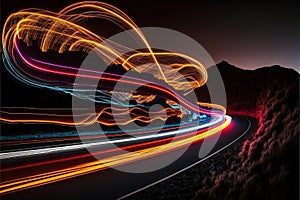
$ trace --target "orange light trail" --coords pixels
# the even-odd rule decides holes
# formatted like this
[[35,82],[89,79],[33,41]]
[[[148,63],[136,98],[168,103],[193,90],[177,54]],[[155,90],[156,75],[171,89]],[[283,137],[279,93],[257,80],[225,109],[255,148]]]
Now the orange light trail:
[[1,183],[0,188],[0,194],[9,193],[9,192],[21,190],[39,186],[79,176],[101,170],[105,169],[109,167],[116,166],[151,157],[157,155],[161,153],[165,153],[174,150],[192,142],[196,142],[200,140],[210,136],[222,130],[228,126],[231,121],[231,117],[226,117],[226,121],[220,126],[211,129],[203,133],[195,135],[196,136],[186,138],[170,143],[153,147],[148,148],[141,150],[120,155],[101,160],[94,161],[59,170],[49,172],[13,180]]
[[[96,113],[90,113],[88,109],[82,107],[81,114],[73,114],[72,110],[55,108],[5,107],[0,108],[0,122],[14,124],[48,124],[60,126],[81,127],[89,127],[95,124],[111,128],[119,127],[126,128],[135,123],[141,123],[150,124],[155,121],[161,121],[167,123],[169,119],[173,118],[183,121],[181,128],[177,130],[179,124],[167,125],[160,129],[156,127],[151,129],[146,126],[141,128],[127,131],[135,137],[127,137],[125,132],[104,130],[101,134],[81,136],[80,139],[92,141],[86,145],[93,145],[97,147],[106,143],[103,139],[109,137],[114,138],[108,142],[125,144],[121,147],[97,151],[92,155],[104,155],[103,159],[94,161],[86,160],[92,154],[82,154],[10,167],[1,170],[6,180],[0,183],[0,194],[6,194],[63,180],[146,159],[173,151],[204,139],[220,132],[230,124],[232,118],[226,115],[226,110],[223,106],[210,103],[196,102],[191,102],[184,97],[195,89],[201,87],[207,82],[208,76],[207,71],[200,61],[181,53],[152,49],[145,36],[132,19],[119,9],[107,3],[89,1],[72,4],[57,13],[41,9],[24,9],[9,16],[4,25],[2,34],[3,56],[5,65],[10,74],[20,81],[34,87],[53,90],[66,93],[84,101],[93,101]],[[48,137],[37,139],[19,139],[17,135],[15,140],[1,141],[1,145],[12,148],[12,151],[0,152],[0,159],[16,159],[59,152],[82,150],[85,146],[81,144],[68,143],[80,138],[76,136]],[[156,83],[134,77],[120,76],[122,75],[99,70],[84,70],[72,65],[62,65],[61,61],[52,62],[46,57],[52,53],[49,49],[63,55],[71,51],[88,53],[95,51],[103,59],[110,69],[118,66],[127,72],[131,70],[139,74],[150,74],[159,81]],[[84,22],[90,19],[108,20],[125,30],[133,29],[132,38],[143,43],[142,48],[138,50],[132,49],[105,38],[86,28]],[[79,85],[83,90],[72,90],[75,85],[74,80],[77,76],[88,80],[100,80],[99,95],[94,99],[90,98],[89,91],[99,85],[85,84]],[[143,85],[143,90],[127,95],[127,85],[138,86]],[[38,49],[43,56],[42,60],[31,52],[29,46]],[[151,106],[156,104],[163,101],[163,105],[158,111],[149,111]],[[119,91],[113,91],[115,83],[121,83],[125,86]],[[30,174],[14,173],[25,169],[31,170]],[[26,146],[40,145],[36,148],[13,149]],[[41,172],[34,168],[50,165],[49,169],[44,168]],[[114,119],[114,114],[121,118],[117,123]],[[65,142],[55,147],[56,142]],[[81,121],[76,121],[74,117],[80,117]],[[123,103],[130,100],[130,106]],[[160,84],[162,80],[167,86]],[[116,99],[111,98],[114,93]],[[44,147],[45,143],[51,147]],[[120,150],[133,150],[124,152]]]

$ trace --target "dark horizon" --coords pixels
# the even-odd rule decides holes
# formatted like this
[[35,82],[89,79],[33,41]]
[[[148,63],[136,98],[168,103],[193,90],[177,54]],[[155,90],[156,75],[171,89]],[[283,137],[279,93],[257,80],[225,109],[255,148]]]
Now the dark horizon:
[[[254,69],[266,66],[278,65],[289,68],[292,68],[299,72],[299,57],[300,13],[299,4],[291,1],[283,4],[279,2],[265,1],[260,2],[242,3],[237,1],[209,2],[198,3],[185,1],[184,4],[153,1],[150,3],[141,3],[133,0],[127,1],[106,0],[102,1],[113,5],[125,12],[140,27],[162,27],[172,29],[185,34],[193,38],[206,49],[216,63],[225,60],[234,65],[244,69]],[[60,1],[56,0],[49,2],[43,2],[31,0],[24,0],[21,4],[14,0],[1,3],[2,27],[7,17],[11,14],[22,9],[32,7],[46,9],[52,11],[58,11],[70,4],[79,1]],[[106,33],[110,36],[113,33]]]

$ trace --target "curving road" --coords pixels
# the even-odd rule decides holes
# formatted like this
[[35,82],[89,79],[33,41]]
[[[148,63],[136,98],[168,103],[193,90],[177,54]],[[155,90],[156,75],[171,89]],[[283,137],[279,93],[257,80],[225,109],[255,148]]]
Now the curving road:
[[[247,118],[236,116],[232,116],[232,122],[230,126],[222,131],[221,135],[217,143],[208,155],[200,159],[199,158],[199,150],[202,144],[202,141],[192,144],[186,152],[181,157],[171,164],[162,169],[152,172],[136,174],[121,172],[111,168],[82,176],[42,186],[3,195],[0,199],[86,199],[127,199],[132,195],[180,173],[200,163],[225,149],[236,142],[253,133],[257,128],[257,121],[252,118]],[[152,158],[148,158],[141,161],[134,162],[134,165],[148,165],[152,163]],[[177,150],[156,156],[156,160],[162,160],[176,152]],[[30,163],[36,161],[41,161],[41,156],[36,156],[19,162]],[[17,160],[10,160],[0,163],[3,165],[14,165]],[[62,153],[66,156],[73,153],[84,153],[85,149],[76,151]],[[57,155],[50,154],[42,158],[46,160]],[[217,136],[211,136],[208,140]],[[26,173],[26,169],[25,171],[19,173]]]

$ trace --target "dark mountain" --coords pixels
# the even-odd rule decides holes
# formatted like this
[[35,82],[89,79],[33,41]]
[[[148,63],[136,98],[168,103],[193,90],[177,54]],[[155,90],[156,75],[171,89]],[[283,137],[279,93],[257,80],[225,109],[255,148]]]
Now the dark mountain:
[[[241,199],[245,200],[258,199],[292,199],[296,200],[299,199],[299,75],[296,71],[278,66],[273,66],[257,69],[252,71],[240,69],[224,61],[208,69],[208,73],[216,67],[218,68],[224,81],[227,97],[229,114],[240,114],[248,116],[254,116],[258,121],[258,127],[257,132],[236,143],[220,153],[198,165],[166,181],[152,187],[132,197],[132,199],[154,199],[162,197],[165,199]],[[198,91],[199,98],[205,98],[200,94],[206,92],[205,88]]]
[[[212,68],[217,67],[221,75],[224,82],[226,92],[227,100],[228,114],[242,114],[254,116],[257,116],[256,106],[260,96],[264,96],[269,89],[273,88],[284,88],[293,87],[293,91],[290,95],[288,101],[294,104],[299,96],[298,92],[299,90],[299,74],[295,70],[281,67],[277,65],[261,68],[254,70],[244,70],[236,67],[232,65],[225,61],[222,62],[212,67]],[[208,68],[208,75],[211,69],[211,68]]]

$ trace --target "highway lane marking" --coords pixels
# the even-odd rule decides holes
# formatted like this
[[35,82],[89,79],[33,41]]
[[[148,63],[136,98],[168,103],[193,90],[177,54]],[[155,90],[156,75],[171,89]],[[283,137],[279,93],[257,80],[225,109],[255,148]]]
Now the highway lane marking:
[[249,125],[245,131],[244,131],[242,135],[241,135],[237,138],[231,142],[215,152],[208,156],[186,167],[170,175],[152,183],[139,189],[127,194],[116,199],[117,200],[121,200],[133,195],[146,189],[157,184],[162,182],[187,170],[191,168],[204,161],[222,151],[230,146],[244,136],[249,130],[251,126],[251,121],[248,119],[244,117],[240,117],[245,119],[248,121]]

